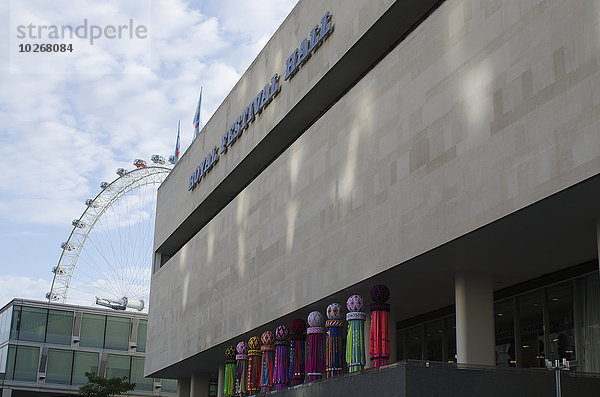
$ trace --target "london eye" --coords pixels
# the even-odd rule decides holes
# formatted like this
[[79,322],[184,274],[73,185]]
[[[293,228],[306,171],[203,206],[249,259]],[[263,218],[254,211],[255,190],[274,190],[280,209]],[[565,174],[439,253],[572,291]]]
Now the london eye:
[[58,263],[52,270],[54,274],[50,291],[46,296],[49,301],[85,305],[95,304],[118,310],[134,309],[140,311],[147,309],[149,295],[157,188],[170,172],[162,156],[152,155],[152,166],[140,159],[134,159],[132,171],[121,168],[116,171],[117,177],[111,182],[101,182],[100,191],[96,196],[85,201],[86,207],[80,217],[72,221],[72,230],[67,240],[61,244],[62,251]]

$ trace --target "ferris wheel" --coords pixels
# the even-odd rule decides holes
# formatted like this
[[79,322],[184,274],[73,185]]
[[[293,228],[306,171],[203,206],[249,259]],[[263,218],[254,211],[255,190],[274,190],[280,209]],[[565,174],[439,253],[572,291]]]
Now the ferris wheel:
[[[51,270],[54,274],[50,292],[45,295],[49,301],[78,304],[96,304],[118,310],[134,309],[141,311],[147,308],[150,285],[157,189],[171,171],[165,164],[164,157],[154,154],[151,159],[154,164],[149,167],[144,160],[136,159],[132,164],[136,167],[130,171],[120,168],[116,171],[118,177],[111,182],[102,182],[100,186],[101,190],[96,197],[85,201],[86,207],[80,217],[72,222],[73,228],[67,240],[61,244],[62,252],[57,265]],[[173,158],[169,158],[169,162],[174,163]]]

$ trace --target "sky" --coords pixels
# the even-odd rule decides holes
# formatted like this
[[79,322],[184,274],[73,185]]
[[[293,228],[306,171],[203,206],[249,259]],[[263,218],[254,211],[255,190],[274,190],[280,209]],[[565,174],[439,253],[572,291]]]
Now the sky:
[[[139,158],[149,160],[152,154],[161,154],[166,158],[173,153],[178,120],[181,120],[181,152],[189,146],[193,133],[192,123],[201,85],[203,89],[201,119],[205,123],[295,5],[297,0],[114,0],[5,0],[0,3],[0,153],[4,169],[0,174],[0,248],[3,254],[0,266],[0,307],[15,297],[43,300],[50,288],[52,277],[51,269],[56,265],[62,251],[60,246],[72,231],[71,220],[79,218],[85,208],[85,200],[98,195],[100,182],[116,179],[115,170],[120,167],[132,169],[132,159]],[[72,44],[73,52],[19,52],[24,44]],[[78,33],[86,38],[72,37],[60,26],[81,26],[88,22]],[[92,25],[103,31],[102,35],[92,40]],[[116,37],[119,25],[130,27],[121,29],[121,37]],[[51,35],[51,25],[60,28]]]

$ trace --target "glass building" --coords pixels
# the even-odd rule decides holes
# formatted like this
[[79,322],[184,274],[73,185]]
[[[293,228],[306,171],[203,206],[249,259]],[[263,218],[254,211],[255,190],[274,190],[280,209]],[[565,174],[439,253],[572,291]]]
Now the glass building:
[[50,395],[56,396],[77,394],[77,388],[88,382],[85,372],[92,372],[105,377],[127,377],[128,381],[136,383],[135,390],[128,394],[143,396],[168,396],[176,393],[176,380],[145,378],[143,373],[146,349],[147,313],[119,312],[104,309],[19,299],[14,299],[0,310],[0,385],[3,397]]

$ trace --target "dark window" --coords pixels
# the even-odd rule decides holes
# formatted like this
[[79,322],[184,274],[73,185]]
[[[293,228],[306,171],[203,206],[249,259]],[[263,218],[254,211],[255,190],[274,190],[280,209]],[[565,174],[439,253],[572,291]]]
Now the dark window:
[[73,312],[58,310],[49,310],[48,317],[47,333],[46,338],[46,343],[57,344],[70,345],[73,326]]
[[85,347],[89,347],[104,348],[104,338],[106,317],[102,315],[83,313],[82,318],[80,337],[80,346]]

